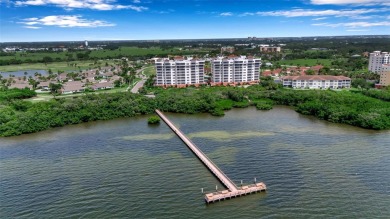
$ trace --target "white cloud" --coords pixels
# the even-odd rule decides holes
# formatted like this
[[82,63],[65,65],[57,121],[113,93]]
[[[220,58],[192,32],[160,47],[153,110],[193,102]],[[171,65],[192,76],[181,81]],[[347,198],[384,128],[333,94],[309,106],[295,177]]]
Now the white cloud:
[[224,12],[222,13],[218,14],[221,16],[231,16],[234,14],[231,12]]
[[323,23],[311,24],[314,26],[319,26],[336,27],[343,27],[354,28],[367,27],[384,26],[390,26],[390,22],[388,21],[383,21],[381,22],[356,22],[338,23]]
[[338,10],[320,10],[302,9],[286,10],[262,12],[256,12],[257,15],[266,16],[274,16],[295,17],[307,17],[328,16],[345,17],[354,16],[371,13],[385,12],[390,11],[390,8],[379,8],[375,9],[360,9]]
[[151,11],[154,13],[163,14],[168,14],[176,11],[173,9],[168,9],[168,10],[155,11]]
[[359,5],[379,5],[390,6],[390,1],[388,0],[311,0],[311,3],[317,5],[344,5],[348,4]]
[[33,29],[39,29],[42,27],[32,26],[23,26],[24,28]]
[[257,14],[255,13],[250,12],[246,12],[239,15],[240,16],[242,17],[243,16],[252,16]]
[[348,29],[345,31],[352,32],[365,32],[370,30],[368,29]]
[[365,20],[372,19],[377,16],[354,16],[350,18],[358,20]]
[[133,3],[137,4],[142,2],[139,0],[133,0]]
[[17,6],[43,6],[54,5],[54,6],[63,8],[68,10],[78,8],[83,8],[98,10],[112,10],[127,9],[131,9],[140,12],[140,11],[144,11],[148,9],[147,7],[130,5],[125,5],[115,4],[115,0],[21,0],[15,2],[16,7]]
[[27,18],[20,22],[19,23],[26,25],[25,28],[36,29],[38,29],[44,26],[69,27],[84,27],[89,28],[98,27],[115,26],[115,24],[104,21],[98,20],[88,20],[81,17],[83,16],[77,15],[54,15],[52,16],[48,16],[40,18]]
[[319,17],[317,18],[316,18],[311,19],[315,21],[327,19],[327,17]]

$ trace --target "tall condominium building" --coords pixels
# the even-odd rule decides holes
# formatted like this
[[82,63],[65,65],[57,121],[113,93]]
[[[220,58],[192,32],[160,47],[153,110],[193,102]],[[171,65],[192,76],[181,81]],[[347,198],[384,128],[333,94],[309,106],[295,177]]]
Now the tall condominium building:
[[213,83],[232,83],[251,82],[255,82],[259,81],[260,69],[261,63],[261,59],[257,59],[250,57],[246,58],[244,55],[240,57],[236,57],[222,58],[220,57],[211,61],[212,69],[212,79]]
[[155,64],[156,70],[156,75],[157,79],[156,81],[156,85],[161,86],[187,85],[188,84],[204,84],[204,69],[205,61],[203,60],[194,59],[190,60],[186,60],[182,58],[177,58],[174,60],[156,60]]
[[382,66],[384,64],[390,64],[390,54],[387,52],[374,51],[373,53],[370,53],[369,62],[369,71],[380,74]]
[[390,86],[390,64],[383,64],[382,67],[380,75],[380,82],[379,84],[383,86]]

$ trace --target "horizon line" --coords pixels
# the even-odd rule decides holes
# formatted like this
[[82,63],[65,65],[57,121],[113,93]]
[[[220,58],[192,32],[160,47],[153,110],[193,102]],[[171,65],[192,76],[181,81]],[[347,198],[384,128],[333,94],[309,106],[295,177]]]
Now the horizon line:
[[82,42],[86,40],[91,42],[108,41],[185,41],[189,40],[193,41],[200,40],[198,41],[207,40],[231,40],[255,38],[262,39],[267,39],[274,38],[272,39],[294,38],[302,38],[335,37],[371,37],[375,36],[388,37],[390,38],[390,34],[368,34],[364,35],[334,35],[302,36],[280,37],[264,37],[250,36],[246,37],[226,38],[185,38],[157,39],[111,39],[89,40],[85,39],[81,40],[74,40],[52,41],[51,40],[45,41],[1,41],[0,43],[41,43],[48,42],[46,43],[52,42],[50,43],[59,42]]

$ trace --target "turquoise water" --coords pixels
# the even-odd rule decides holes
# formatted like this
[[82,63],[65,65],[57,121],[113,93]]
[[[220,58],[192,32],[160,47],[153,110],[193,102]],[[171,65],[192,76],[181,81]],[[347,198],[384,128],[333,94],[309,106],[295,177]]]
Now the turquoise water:
[[390,132],[367,130],[318,120],[312,117],[303,116],[286,107],[278,107],[270,111],[258,111],[254,108],[229,110],[224,117],[214,117],[206,114],[190,115],[167,113],[168,117],[187,134],[235,183],[252,183],[254,177],[267,184],[268,191],[208,205],[204,203],[201,188],[208,192],[223,187],[218,181],[166,125],[148,126],[146,117],[140,117],[96,122],[64,127],[29,135],[0,139],[0,218],[201,218],[319,218],[390,218]]

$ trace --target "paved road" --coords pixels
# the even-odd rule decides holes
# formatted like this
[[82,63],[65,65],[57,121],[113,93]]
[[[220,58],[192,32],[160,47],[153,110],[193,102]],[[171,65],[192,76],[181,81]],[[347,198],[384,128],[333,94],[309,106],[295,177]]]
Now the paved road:
[[143,86],[146,81],[146,79],[143,79],[137,83],[131,90],[132,93],[138,93],[139,90],[142,86],[143,88]]
[[145,68],[143,68],[137,71],[137,75],[139,75],[141,79],[141,81],[137,82],[137,83],[131,90],[132,93],[138,93],[139,90],[142,86],[143,88],[144,83],[146,82],[147,78],[143,73],[143,72]]

